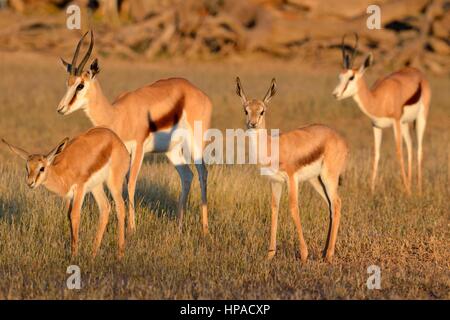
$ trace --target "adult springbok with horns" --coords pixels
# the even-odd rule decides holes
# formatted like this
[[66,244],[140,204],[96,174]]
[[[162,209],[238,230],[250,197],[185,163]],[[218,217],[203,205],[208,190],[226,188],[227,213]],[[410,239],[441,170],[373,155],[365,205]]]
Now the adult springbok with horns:
[[[261,130],[265,130],[265,116],[268,104],[276,91],[276,84],[274,78],[264,100],[247,99],[239,78],[236,78],[236,92],[241,99],[246,119],[247,130],[254,130],[258,134],[249,136],[254,140],[252,144],[259,150],[265,142],[272,161],[278,161],[278,169],[272,170],[272,174],[268,176],[271,180],[272,194],[272,207],[271,230],[268,258],[272,259],[276,252],[276,239],[279,205],[283,184],[287,183],[288,187],[290,211],[296,228],[300,246],[300,254],[302,262],[306,262],[308,254],[306,243],[303,236],[302,227],[298,207],[298,184],[302,181],[309,181],[314,188],[327,203],[330,213],[330,222],[324,254],[327,261],[331,262],[334,254],[341,212],[341,200],[338,193],[339,179],[344,170],[347,161],[348,149],[346,142],[337,132],[327,126],[314,124],[283,133],[276,137],[278,141],[278,160],[271,147],[274,137],[261,135]],[[272,168],[272,162],[268,165]]]
[[[422,192],[422,149],[423,137],[430,105],[431,92],[429,84],[422,72],[412,67],[406,67],[377,81],[370,90],[364,78],[364,73],[372,63],[373,59],[371,52],[366,56],[362,65],[358,68],[353,67],[354,62],[357,51],[358,37],[355,32],[355,44],[350,55],[347,51],[345,45],[345,34],[342,40],[343,70],[339,76],[339,83],[332,93],[339,101],[352,96],[361,110],[365,114],[371,119],[374,137],[374,157],[371,181],[371,190],[374,191],[380,153],[383,129],[393,126],[396,145],[397,158],[400,164],[401,175],[407,194],[411,194],[412,166],[412,143],[409,130],[409,123],[414,123],[416,132],[418,146],[417,150],[418,190]],[[402,147],[402,137],[406,144],[408,160],[408,176],[406,176],[405,171]]]
[[[211,101],[205,94],[185,79],[175,78],[160,80],[130,92],[123,93],[111,104],[104,95],[97,77],[99,70],[98,60],[94,59],[88,70],[83,70],[91,54],[94,44],[94,36],[91,30],[89,47],[80,64],[76,65],[81,45],[87,33],[79,40],[71,63],[61,60],[69,75],[67,82],[67,90],[58,107],[57,111],[64,116],[79,109],[83,110],[94,125],[108,127],[118,134],[131,154],[132,161],[129,179],[128,191],[130,204],[129,208],[128,231],[133,232],[135,228],[135,214],[134,197],[137,177],[143,160],[144,153],[149,152],[165,153],[170,161],[176,168],[181,180],[182,189],[178,205],[179,226],[181,230],[184,213],[193,175],[186,158],[182,153],[183,148],[189,148],[199,175],[202,205],[202,225],[204,234],[208,234],[207,199],[207,171],[202,157],[204,145],[193,139],[194,122],[202,125],[202,133],[209,128],[212,109]],[[184,129],[191,136],[181,137],[175,134],[176,129]]]

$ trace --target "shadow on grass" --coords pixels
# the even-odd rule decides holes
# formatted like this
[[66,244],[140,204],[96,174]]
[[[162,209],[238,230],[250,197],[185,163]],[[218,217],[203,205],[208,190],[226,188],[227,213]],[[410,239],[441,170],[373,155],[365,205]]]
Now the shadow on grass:
[[25,209],[22,203],[19,201],[15,199],[10,199],[6,200],[4,197],[0,196],[0,220],[5,220],[9,223],[12,223],[14,219],[20,218]]
[[151,180],[148,179],[138,178],[135,195],[135,199],[136,207],[148,208],[152,214],[159,218],[165,216],[171,219],[175,219],[177,216],[177,212],[178,198],[169,191],[169,188],[159,181]]

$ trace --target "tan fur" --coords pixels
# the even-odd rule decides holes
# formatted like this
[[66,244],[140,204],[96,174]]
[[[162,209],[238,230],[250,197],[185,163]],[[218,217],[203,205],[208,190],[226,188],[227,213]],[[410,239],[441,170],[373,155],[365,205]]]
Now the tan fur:
[[[347,161],[348,147],[344,139],[335,131],[327,126],[314,124],[293,130],[279,135],[279,166],[272,179],[272,205],[271,232],[268,258],[273,258],[276,251],[276,237],[279,205],[282,183],[277,177],[282,177],[288,186],[290,211],[296,228],[300,246],[300,255],[303,262],[307,261],[308,251],[303,235],[301,222],[298,207],[298,191],[299,175],[310,166],[318,165],[318,169],[312,173],[309,181],[318,193],[323,197],[330,209],[330,226],[326,246],[324,251],[326,260],[331,262],[334,253],[340,217],[341,203],[337,190],[340,176],[343,172]],[[267,109],[267,103],[275,93],[275,80],[272,81],[272,85],[264,100],[247,100],[241,84],[238,77],[237,82],[237,93],[241,97],[246,117],[247,129],[260,130],[265,130],[265,116]],[[266,145],[270,147],[272,137],[268,137],[269,141]]]
[[[422,141],[430,105],[431,92],[429,84],[422,72],[415,68],[407,67],[376,81],[370,90],[363,76],[365,71],[371,65],[371,55],[369,55],[363,65],[358,69],[343,70],[340,75],[340,82],[333,93],[339,100],[348,97],[353,96],[363,112],[371,118],[373,125],[375,143],[374,144],[374,157],[371,182],[371,190],[374,191],[378,167],[379,156],[382,133],[381,129],[389,126],[393,126],[395,137],[397,157],[400,165],[400,172],[407,194],[411,194],[412,168],[412,147],[408,123],[412,122],[416,124],[416,132],[418,143],[418,190],[422,192],[422,175],[421,171],[422,161]],[[406,144],[408,156],[408,174],[405,173],[402,144],[402,136]],[[407,114],[407,107],[413,108],[412,115]]]
[[[48,189],[58,195],[67,199],[72,237],[72,255],[76,255],[78,251],[78,234],[80,219],[80,212],[84,197],[87,192],[92,192],[100,210],[99,225],[93,249],[93,256],[95,256],[99,248],[108,219],[110,207],[102,185],[106,183],[111,192],[117,207],[119,240],[118,244],[119,256],[123,256],[125,243],[124,232],[125,206],[122,196],[122,187],[129,168],[130,157],[125,146],[116,134],[107,128],[95,127],[69,141],[66,139],[47,155],[38,154],[22,156],[21,151],[17,152],[17,148],[4,141],[12,151],[20,155],[26,160],[28,173],[27,182],[30,187],[35,188],[42,184]],[[90,181],[104,169],[107,175],[98,178],[98,181]]]
[[[87,103],[83,108],[94,125],[106,126],[114,131],[126,144],[131,143],[135,146],[131,151],[133,160],[129,180],[128,192],[130,199],[129,222],[129,231],[133,232],[135,228],[134,197],[136,182],[144,154],[144,144],[151,135],[163,130],[174,128],[180,121],[184,114],[192,131],[196,120],[201,122],[203,132],[209,129],[212,109],[211,101],[205,94],[185,79],[173,78],[161,80],[133,91],[121,94],[111,105],[104,94],[96,77],[92,77],[91,72],[87,71],[74,80],[70,75],[68,94],[74,89],[69,86],[75,86],[81,82],[88,86],[84,95]],[[206,187],[207,172],[205,164],[201,164],[196,167],[199,172],[202,191],[202,223],[204,233],[208,233]],[[183,192],[188,192],[190,184],[189,176],[190,170],[187,166],[183,164],[183,169],[179,171],[182,182]],[[180,229],[182,224],[182,216],[186,206],[187,196],[182,194],[178,212]],[[71,105],[66,103],[68,99],[64,97],[58,108],[61,113],[66,114],[70,112]],[[154,150],[150,152],[168,152],[171,150]],[[198,147],[203,153],[204,141]]]

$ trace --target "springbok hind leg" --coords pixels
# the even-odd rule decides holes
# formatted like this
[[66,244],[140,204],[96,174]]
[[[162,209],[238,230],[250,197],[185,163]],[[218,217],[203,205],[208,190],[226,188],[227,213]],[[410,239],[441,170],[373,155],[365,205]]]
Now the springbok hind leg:
[[81,209],[85,195],[84,191],[83,186],[77,186],[74,192],[74,196],[69,216],[71,225],[71,251],[72,257],[77,256],[78,252],[78,243],[79,231],[80,219]]
[[176,147],[168,152],[166,154],[168,158],[175,167],[180,177],[182,190],[179,199],[177,211],[178,213],[178,224],[179,232],[183,231],[182,230],[184,213],[185,213],[187,201],[190,190],[193,177],[193,174],[187,163],[187,161],[181,151],[181,148]]
[[408,123],[402,123],[401,126],[401,131],[403,139],[404,139],[407,150],[408,168],[408,177],[407,175],[408,183],[408,187],[411,188],[412,176],[412,143],[410,134],[409,125]]
[[374,155],[372,172],[371,181],[371,192],[374,193],[377,174],[380,155],[380,150],[382,139],[382,129],[374,126],[373,128],[374,140]]
[[321,181],[325,191],[326,195],[329,200],[330,214],[330,225],[328,233],[327,242],[325,248],[325,258],[327,262],[332,262],[335,250],[335,246],[340,222],[341,210],[341,200],[339,196],[337,191],[338,185],[338,181],[339,177],[331,176],[321,175]]
[[208,172],[204,162],[202,159],[201,163],[195,164],[195,166],[199,176],[199,180],[201,191],[201,200],[202,210],[201,214],[202,218],[202,228],[204,236],[209,234],[208,220],[207,197],[207,182]]
[[92,193],[100,211],[99,218],[98,226],[96,236],[94,242],[93,250],[92,254],[93,258],[96,256],[101,244],[102,239],[109,219],[110,207],[109,203],[103,188],[103,184],[100,184],[92,190]]
[[401,126],[399,121],[395,121],[394,124],[394,133],[396,145],[396,150],[397,156],[400,166],[402,180],[406,190],[406,192],[409,196],[411,193],[410,188],[409,188],[405,171],[402,143],[401,130]]
[[421,111],[418,116],[416,120],[416,125],[417,147],[417,160],[418,182],[418,186],[419,192],[421,195],[422,191],[422,170],[423,152],[422,147],[423,149],[423,138],[425,130],[426,124],[426,119],[425,112]]
[[137,178],[142,164],[143,158],[143,148],[142,144],[138,144],[135,150],[132,154],[132,159],[128,182],[128,197],[129,205],[128,228],[128,233],[130,234],[134,233],[135,229],[135,193]]
[[116,176],[112,175],[108,180],[107,184],[110,191],[114,200],[116,212],[118,223],[118,255],[119,259],[123,257],[125,250],[125,216],[126,212],[125,205],[122,194],[123,182],[124,177],[118,175]]

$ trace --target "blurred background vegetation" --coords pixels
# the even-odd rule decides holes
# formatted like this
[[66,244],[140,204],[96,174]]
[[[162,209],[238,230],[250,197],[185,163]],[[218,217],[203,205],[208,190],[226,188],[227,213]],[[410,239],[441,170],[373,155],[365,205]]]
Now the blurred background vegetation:
[[[336,65],[341,59],[340,50],[342,34],[357,31],[360,36],[359,53],[373,51],[379,67],[395,69],[405,65],[411,65],[436,74],[450,74],[450,1],[444,0],[344,0],[336,2],[325,0],[78,0],[74,1],[60,0],[0,0],[0,50],[13,51],[36,51],[58,55],[70,54],[81,32],[93,27],[96,33],[96,50],[101,56],[143,61],[174,58],[198,60],[213,59],[241,59],[265,56],[281,59],[296,59],[307,65]],[[68,30],[66,26],[66,8],[71,4],[77,4],[81,9],[82,30]],[[365,25],[368,17],[367,7],[372,4],[380,5],[382,30],[369,30]]]

